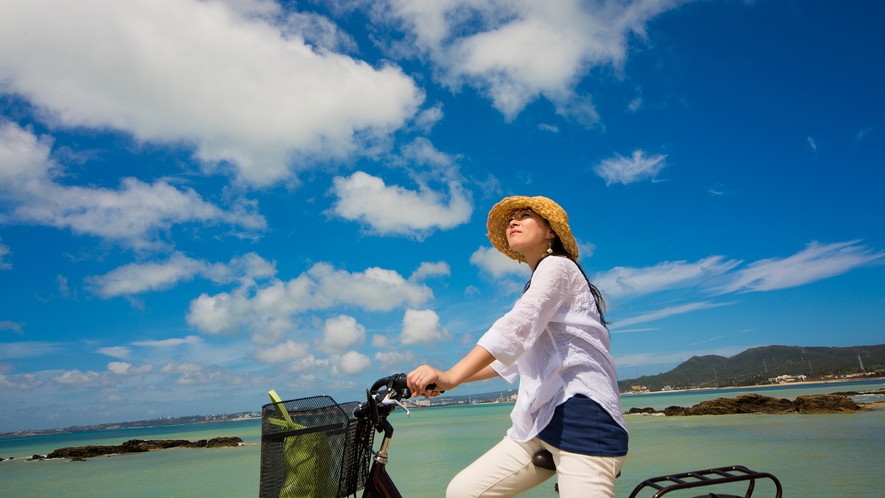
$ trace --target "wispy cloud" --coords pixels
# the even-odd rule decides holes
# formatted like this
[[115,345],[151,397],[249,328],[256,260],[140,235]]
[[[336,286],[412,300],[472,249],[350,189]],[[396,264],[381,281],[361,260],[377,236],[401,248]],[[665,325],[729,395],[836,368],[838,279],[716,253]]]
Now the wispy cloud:
[[692,263],[684,261],[666,261],[650,267],[637,268],[625,267],[616,267],[610,270],[594,275],[593,282],[608,295],[614,297],[629,297],[643,295],[669,289],[699,286],[708,282],[713,278],[725,274],[740,264],[739,260],[728,260],[721,256],[711,256]]
[[204,342],[200,336],[187,336],[183,338],[173,338],[161,340],[156,340],[136,341],[132,343],[132,345],[142,347],[149,347],[160,348],[173,347],[188,344],[198,344]]
[[423,54],[435,63],[438,79],[454,89],[465,83],[479,90],[510,121],[530,103],[542,96],[554,103],[557,112],[588,127],[600,119],[588,96],[578,94],[574,87],[591,68],[602,66],[620,67],[626,59],[628,41],[632,35],[644,36],[646,22],[659,14],[680,5],[678,0],[634,3],[532,2],[476,2],[468,0],[418,3],[387,1],[377,3],[375,11],[381,22],[397,21],[406,33],[406,40],[389,42],[399,51]]
[[205,225],[221,223],[239,226],[250,231],[262,231],[266,226],[266,220],[255,212],[254,204],[244,200],[234,202],[228,211],[205,201],[192,189],[180,190],[164,180],[149,184],[135,178],[123,178],[118,189],[72,186],[56,181],[63,173],[63,168],[50,157],[52,140],[47,137],[38,138],[30,131],[15,124],[0,122],[0,193],[13,208],[9,214],[0,214],[0,222],[41,225],[70,230],[76,234],[91,235],[138,250],[151,250],[168,248],[159,236],[174,225],[193,223]]
[[856,268],[872,264],[880,264],[885,256],[885,252],[876,251],[861,244],[856,240],[829,244],[821,244],[815,241],[807,245],[805,249],[789,257],[781,259],[771,258],[758,261],[730,275],[730,282],[718,288],[718,293],[768,291],[799,286],[846,273]]
[[615,183],[621,183],[625,185],[648,179],[653,179],[666,165],[666,155],[655,155],[647,158],[642,150],[635,150],[631,157],[627,158],[617,154],[612,158],[606,159],[592,168],[596,173],[606,181],[606,186]]
[[871,133],[879,128],[879,125],[874,125],[860,130],[859,130],[857,134],[854,139],[857,144],[861,142],[868,137]]
[[3,245],[5,244],[0,243],[0,270],[7,270],[12,268],[12,264],[8,262],[7,258],[11,253],[9,246]]
[[806,138],[809,145],[813,152],[815,160],[818,157],[817,150],[818,147],[814,139],[810,136]]
[[643,323],[659,320],[671,316],[699,310],[735,304],[734,302],[716,303],[705,301],[660,309],[622,320],[617,320],[612,326],[613,332],[616,332],[618,328]]
[[19,335],[23,335],[23,330],[22,328],[25,324],[11,321],[0,321],[0,330],[10,330],[15,333]]
[[20,359],[38,357],[55,353],[64,349],[65,343],[51,342],[23,341],[21,342],[4,342],[0,348],[0,360],[7,359]]
[[254,253],[232,259],[228,264],[214,263],[190,258],[179,252],[175,252],[166,260],[161,262],[133,263],[122,266],[104,275],[87,277],[85,280],[92,291],[105,299],[125,295],[130,295],[144,292],[169,289],[181,282],[192,280],[197,274],[217,283],[226,283],[238,280],[252,281],[256,279],[272,277],[276,271],[273,264]]

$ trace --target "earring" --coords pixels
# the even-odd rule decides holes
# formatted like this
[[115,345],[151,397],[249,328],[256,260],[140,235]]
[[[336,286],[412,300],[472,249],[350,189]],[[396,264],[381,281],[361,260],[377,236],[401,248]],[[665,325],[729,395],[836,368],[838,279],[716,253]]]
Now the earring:
[[546,251],[548,255],[553,253],[552,246],[552,244],[549,240],[548,242],[548,247]]
[[517,262],[521,264],[522,260],[522,256],[521,253],[517,252]]

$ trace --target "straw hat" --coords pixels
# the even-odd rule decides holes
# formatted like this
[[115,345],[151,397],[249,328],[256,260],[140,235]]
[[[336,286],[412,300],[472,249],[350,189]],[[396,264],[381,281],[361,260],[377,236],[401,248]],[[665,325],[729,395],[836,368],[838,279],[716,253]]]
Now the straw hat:
[[495,248],[512,259],[524,261],[517,253],[510,248],[506,232],[510,222],[511,213],[518,209],[530,209],[545,219],[562,242],[564,248],[575,261],[578,257],[578,249],[576,241],[570,230],[567,213],[556,203],[548,198],[540,196],[531,197],[523,196],[512,196],[503,199],[492,208],[488,216],[487,226],[489,239]]

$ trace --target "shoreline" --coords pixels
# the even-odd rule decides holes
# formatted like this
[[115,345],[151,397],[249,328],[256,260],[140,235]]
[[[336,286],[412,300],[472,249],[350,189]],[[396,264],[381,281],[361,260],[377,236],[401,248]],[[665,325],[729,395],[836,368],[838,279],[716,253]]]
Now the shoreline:
[[749,386],[737,386],[707,387],[676,389],[656,391],[624,392],[620,393],[621,396],[628,396],[667,393],[680,393],[700,391],[707,391],[729,389],[744,390],[762,388],[769,388],[789,386],[796,386],[836,384],[856,382],[866,382],[885,381],[885,377],[868,377],[866,378],[853,378],[831,379],[808,381],[787,382],[776,384],[760,384]]

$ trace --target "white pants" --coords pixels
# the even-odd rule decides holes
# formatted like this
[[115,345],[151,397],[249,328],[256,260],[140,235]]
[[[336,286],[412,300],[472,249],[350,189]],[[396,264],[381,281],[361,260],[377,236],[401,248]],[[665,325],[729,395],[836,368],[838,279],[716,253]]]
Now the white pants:
[[[446,498],[511,497],[539,485],[556,474],[559,486],[559,496],[563,498],[614,497],[615,479],[627,457],[595,457],[562,451],[536,438],[524,444],[505,438],[455,477],[447,487]],[[533,454],[542,449],[550,451],[556,466],[556,471],[536,467],[532,463]],[[551,496],[554,495],[551,483]]]

